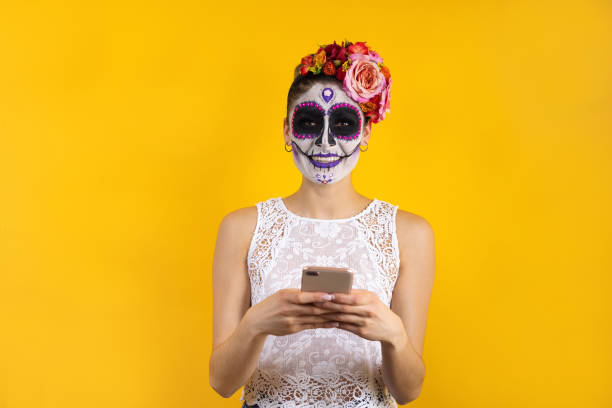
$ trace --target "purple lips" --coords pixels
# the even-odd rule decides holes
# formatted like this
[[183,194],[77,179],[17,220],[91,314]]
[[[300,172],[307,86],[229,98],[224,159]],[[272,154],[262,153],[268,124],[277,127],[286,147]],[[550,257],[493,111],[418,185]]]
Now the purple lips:
[[[308,157],[309,161],[315,166],[321,168],[328,168],[333,167],[339,164],[344,157],[340,157],[337,154],[333,153],[322,154],[318,153]],[[321,163],[323,162],[318,162],[312,159],[312,157],[339,157],[337,160],[329,162]]]

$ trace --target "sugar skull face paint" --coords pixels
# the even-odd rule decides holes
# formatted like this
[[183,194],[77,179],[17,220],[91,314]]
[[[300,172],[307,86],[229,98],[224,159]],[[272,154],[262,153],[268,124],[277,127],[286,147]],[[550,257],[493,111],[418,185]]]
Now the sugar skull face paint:
[[362,129],[365,118],[358,104],[347,95],[341,87],[336,84],[318,84],[314,85],[294,103],[289,120],[289,126],[293,147],[293,158],[296,165],[302,174],[314,182],[325,184],[337,182],[351,172],[356,165],[360,152],[359,148],[362,138]]

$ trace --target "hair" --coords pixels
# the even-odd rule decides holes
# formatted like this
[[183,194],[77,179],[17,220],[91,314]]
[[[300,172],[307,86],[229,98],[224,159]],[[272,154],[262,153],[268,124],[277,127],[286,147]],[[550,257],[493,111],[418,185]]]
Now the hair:
[[[314,84],[319,83],[327,84],[332,83],[336,83],[341,89],[343,86],[343,81],[334,76],[324,75],[322,74],[316,75],[309,72],[305,75],[301,75],[299,71],[300,65],[297,65],[294,75],[294,79],[289,89],[287,101],[287,112],[286,121],[289,125],[290,115],[290,108],[293,103],[298,97],[309,90]],[[364,120],[363,126],[367,125],[370,119],[368,116],[364,115],[365,119]]]

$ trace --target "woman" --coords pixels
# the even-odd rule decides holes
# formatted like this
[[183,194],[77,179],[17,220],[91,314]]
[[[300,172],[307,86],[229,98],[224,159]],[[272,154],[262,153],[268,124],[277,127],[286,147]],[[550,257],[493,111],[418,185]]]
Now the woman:
[[[295,71],[288,98],[287,117],[282,120],[285,146],[303,177],[299,190],[287,197],[275,197],[232,212],[224,217],[219,228],[213,263],[213,349],[210,360],[210,385],[222,396],[229,397],[242,386],[243,407],[392,407],[410,402],[419,395],[424,378],[423,348],[427,311],[434,277],[434,244],[432,228],[424,218],[381,200],[368,198],[356,192],[352,184],[351,173],[361,153],[367,150],[372,124],[381,121],[389,111],[391,76],[380,56],[363,42],[334,42],[303,58]],[[355,271],[351,294],[300,291],[301,270],[306,265],[350,267]]]

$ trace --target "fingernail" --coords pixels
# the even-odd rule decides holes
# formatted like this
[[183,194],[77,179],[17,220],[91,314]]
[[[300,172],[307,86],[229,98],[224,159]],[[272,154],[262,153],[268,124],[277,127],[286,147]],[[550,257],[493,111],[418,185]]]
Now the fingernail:
[[337,327],[339,326],[339,322],[333,322],[332,321],[331,326]]
[[322,299],[326,301],[330,301],[330,300],[334,299],[334,296],[330,294],[324,294],[323,296],[322,294]]

